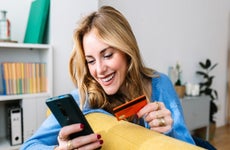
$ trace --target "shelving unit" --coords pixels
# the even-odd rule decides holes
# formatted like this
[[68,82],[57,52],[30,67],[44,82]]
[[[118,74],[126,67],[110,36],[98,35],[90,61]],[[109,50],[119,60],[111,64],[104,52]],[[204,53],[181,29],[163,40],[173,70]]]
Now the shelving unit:
[[53,82],[52,80],[53,72],[52,67],[53,69],[53,51],[51,45],[41,44],[33,44],[11,43],[0,43],[0,63],[5,62],[35,62],[46,63],[47,83],[47,91],[43,93],[30,94],[12,95],[0,95],[0,150],[10,150],[19,149],[20,145],[12,146],[10,144],[10,139],[7,138],[8,133],[7,132],[8,125],[7,123],[6,104],[12,104],[17,103],[22,109],[22,116],[23,128],[22,126],[23,141],[29,138],[38,128],[44,120],[46,118],[46,114],[47,108],[45,104],[45,100],[49,97],[51,97],[53,92],[52,89]]
[[187,96],[189,97],[183,97],[185,98],[181,99],[181,103],[183,108],[185,120],[189,130],[192,131],[199,128],[204,127],[206,127],[206,140],[210,139],[209,138],[209,121],[210,103],[210,98],[206,96],[197,96],[191,97]]

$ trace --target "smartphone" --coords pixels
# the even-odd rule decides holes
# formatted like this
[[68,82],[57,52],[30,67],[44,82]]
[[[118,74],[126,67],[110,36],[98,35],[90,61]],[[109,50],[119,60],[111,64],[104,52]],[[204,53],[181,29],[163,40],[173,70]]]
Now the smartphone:
[[84,129],[81,131],[70,135],[70,139],[72,139],[79,136],[86,135],[93,133],[93,131],[85,117],[80,109],[78,105],[74,99],[71,94],[70,94],[59,95],[61,96],[52,97],[47,99],[46,102],[47,105],[53,114],[56,118],[60,125],[63,127],[67,125],[69,125],[77,123],[81,123],[84,125]]

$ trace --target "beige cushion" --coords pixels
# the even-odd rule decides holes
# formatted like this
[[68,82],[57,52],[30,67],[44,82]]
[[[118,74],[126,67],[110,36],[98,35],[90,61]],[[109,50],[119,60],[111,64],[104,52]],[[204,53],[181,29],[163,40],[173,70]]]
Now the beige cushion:
[[202,148],[192,145],[164,135],[150,130],[145,128],[138,125],[133,124],[126,121],[118,121],[115,117],[100,113],[92,113],[85,116],[93,129],[95,133],[98,133],[102,135],[102,138],[104,142],[102,148],[102,149],[107,150],[179,150],[183,149],[190,150],[197,150],[202,149]]

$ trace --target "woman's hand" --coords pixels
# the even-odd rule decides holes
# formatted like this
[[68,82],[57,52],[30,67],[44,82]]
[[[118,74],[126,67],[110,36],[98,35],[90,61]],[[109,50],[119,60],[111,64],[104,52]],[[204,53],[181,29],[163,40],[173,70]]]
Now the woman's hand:
[[58,138],[59,146],[54,149],[57,150],[73,150],[71,149],[78,150],[92,150],[97,149],[101,147],[103,143],[103,140],[101,140],[101,135],[97,134],[92,134],[84,136],[80,136],[70,140],[69,137],[72,134],[84,130],[84,125],[82,124],[75,124],[67,126],[66,126],[61,129],[59,133]]
[[137,114],[139,118],[142,117],[144,117],[145,121],[149,123],[150,129],[158,132],[163,133],[168,131],[171,130],[173,122],[173,120],[171,116],[171,113],[165,106],[162,102],[152,102],[154,103],[149,103],[140,110]]

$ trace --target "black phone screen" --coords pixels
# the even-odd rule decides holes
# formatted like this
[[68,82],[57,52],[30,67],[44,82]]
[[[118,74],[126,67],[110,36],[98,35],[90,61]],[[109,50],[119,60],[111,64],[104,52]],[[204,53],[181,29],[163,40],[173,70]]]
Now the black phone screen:
[[71,94],[64,94],[66,95],[55,96],[57,97],[48,98],[46,101],[47,106],[48,106],[55,117],[59,123],[62,127],[68,125],[74,124],[77,123],[81,123],[84,125],[84,129],[80,132],[75,133],[69,136],[72,139],[79,136],[86,135],[93,133],[93,131],[86,119],[79,107],[77,103],[75,101]]

